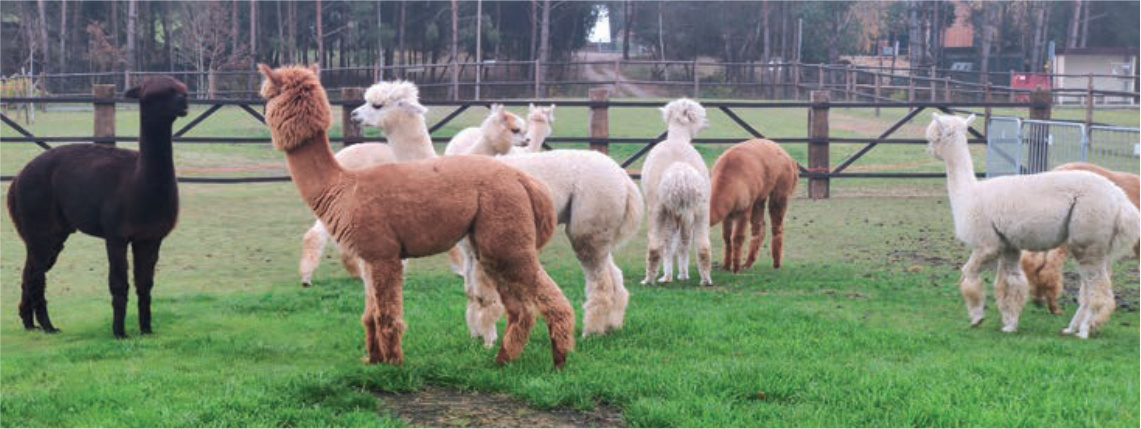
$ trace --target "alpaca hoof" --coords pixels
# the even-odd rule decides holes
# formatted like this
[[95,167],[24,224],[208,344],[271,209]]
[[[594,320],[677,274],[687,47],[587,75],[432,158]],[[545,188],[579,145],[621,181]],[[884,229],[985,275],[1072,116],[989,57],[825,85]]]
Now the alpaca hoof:
[[309,281],[302,281],[301,285],[302,285],[303,288],[308,288],[312,286],[312,283]]
[[114,336],[116,340],[125,340],[129,339],[129,336],[124,333],[125,334],[115,334]]
[[1075,331],[1073,329],[1069,328],[1065,328],[1059,333],[1062,335],[1070,335],[1074,334]]
[[485,339],[483,345],[484,349],[491,349],[495,346],[496,342],[496,338],[493,338],[489,339]]
[[639,283],[642,285],[654,285],[654,284],[653,280],[649,278],[645,278]]
[[1015,326],[1004,326],[1001,330],[1002,332],[1007,333],[1013,333],[1017,332],[1017,327]]
[[970,325],[971,328],[976,328],[980,326],[985,319],[983,318],[978,318],[980,319],[973,320]]
[[153,335],[153,331],[150,329],[143,329],[140,331],[141,335]]
[[712,281],[707,281],[703,280],[700,284],[702,286],[713,286],[713,285]]
[[48,327],[43,329],[44,333],[49,334],[56,334],[62,332],[58,329],[53,327]]
[[375,365],[379,363],[379,361],[375,361],[372,359],[368,357],[363,357],[359,359],[363,364],[368,365]]

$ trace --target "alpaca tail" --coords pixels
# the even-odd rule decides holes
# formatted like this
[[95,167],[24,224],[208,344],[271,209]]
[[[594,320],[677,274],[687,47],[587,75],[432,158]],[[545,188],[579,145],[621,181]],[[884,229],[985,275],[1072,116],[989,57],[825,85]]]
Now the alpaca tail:
[[675,163],[666,169],[659,184],[660,203],[662,208],[680,219],[683,225],[692,224],[701,199],[704,179],[696,169],[686,163]]
[[1122,199],[1115,221],[1114,228],[1114,233],[1111,243],[1110,251],[1113,258],[1116,259],[1124,256],[1128,253],[1133,252],[1139,241],[1141,234],[1141,216],[1137,207],[1126,199]]
[[553,235],[557,226],[557,214],[554,208],[550,192],[545,185],[526,173],[521,173],[520,182],[526,190],[531,202],[536,230],[536,248],[541,249],[549,242]]
[[627,176],[623,174],[624,178],[626,191],[625,212],[621,223],[619,226],[614,244],[619,245],[625,242],[637,233],[640,227],[644,212],[644,204],[643,197],[636,184]]
[[20,224],[20,217],[18,213],[18,190],[17,181],[19,180],[19,176],[13,178],[9,186],[6,202],[9,217],[15,229],[20,237],[24,239],[23,230]]

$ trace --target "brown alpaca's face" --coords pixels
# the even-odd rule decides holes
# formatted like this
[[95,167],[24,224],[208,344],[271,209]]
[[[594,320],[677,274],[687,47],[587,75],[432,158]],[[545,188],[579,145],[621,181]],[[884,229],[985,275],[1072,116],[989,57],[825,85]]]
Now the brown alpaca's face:
[[185,84],[171,76],[154,76],[146,78],[140,86],[130,89],[125,94],[125,98],[138,98],[141,109],[149,114],[167,118],[172,121],[177,117],[185,117],[188,113],[188,103],[187,98],[188,90]]

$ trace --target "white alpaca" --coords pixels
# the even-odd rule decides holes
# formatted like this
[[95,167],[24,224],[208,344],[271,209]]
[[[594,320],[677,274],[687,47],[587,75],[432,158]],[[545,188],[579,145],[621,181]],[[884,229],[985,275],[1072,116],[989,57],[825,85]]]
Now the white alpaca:
[[672,265],[676,257],[679,280],[689,280],[689,254],[694,240],[698,249],[698,266],[702,285],[711,285],[711,254],[709,216],[711,188],[708,169],[702,157],[690,143],[700,130],[707,126],[705,109],[697,102],[683,98],[671,102],[662,108],[663,118],[668,127],[667,139],[650,150],[642,170],[642,188],[646,198],[650,220],[646,275],[643,284],[654,284],[659,264],[664,259],[663,272],[659,282],[672,282]]
[[478,155],[493,156],[506,153],[516,146],[526,146],[528,141],[526,125],[522,118],[508,111],[500,104],[492,104],[490,115],[484,120],[480,127],[472,127],[464,129],[451,139],[445,149],[445,155]]
[[553,104],[547,107],[537,107],[530,103],[527,118],[527,138],[529,142],[526,147],[515,146],[510,149],[509,153],[513,155],[523,153],[536,153],[542,151],[544,142],[551,134],[553,130],[553,124],[555,120],[554,113],[555,105]]
[[985,294],[979,272],[997,258],[998,266],[994,287],[1003,322],[1002,332],[1016,332],[1021,311],[1026,302],[1028,285],[1020,265],[1020,250],[1044,251],[1066,244],[1078,262],[1081,281],[1079,308],[1071,322],[1062,332],[1085,339],[1108,320],[1115,307],[1110,276],[1109,264],[1119,256],[1130,251],[1138,239],[1140,218],[1137,210],[1119,188],[1103,177],[1084,171],[1058,171],[1026,176],[1008,176],[980,182],[976,179],[971,157],[967,147],[967,130],[975,116],[966,119],[936,114],[926,132],[929,152],[946,163],[948,189],[957,238],[972,248],[971,256],[962,269],[961,292],[965,299],[972,327],[983,322]]
[[[419,104],[417,87],[409,81],[380,82],[369,88],[365,95],[366,104],[354,110],[351,117],[355,121],[380,128],[384,131],[389,144],[370,143],[353,145],[340,150],[336,155],[338,162],[347,169],[362,169],[382,164],[431,158],[436,156],[424,119],[425,108]],[[299,270],[303,286],[310,286],[313,273],[319,265],[322,254],[330,237],[323,224],[318,220],[304,236]],[[359,270],[355,258],[341,250],[342,263],[350,276],[359,277]]]
[[[614,262],[612,252],[639,229],[643,212],[643,200],[637,186],[614,160],[598,152],[582,150],[556,150],[543,152],[515,154],[497,157],[500,161],[528,173],[549,187],[560,224],[565,225],[565,230],[585,275],[587,300],[584,304],[583,335],[601,334],[621,328],[629,298],[621,271]],[[503,311],[491,280],[482,273],[469,246],[461,244],[457,252],[463,259],[465,286],[469,296],[468,323],[473,336],[482,337],[487,347],[493,345],[497,337],[496,323]],[[549,108],[542,112],[532,109],[532,125],[538,113],[543,115],[545,124],[550,124]],[[500,133],[510,132],[501,127]]]

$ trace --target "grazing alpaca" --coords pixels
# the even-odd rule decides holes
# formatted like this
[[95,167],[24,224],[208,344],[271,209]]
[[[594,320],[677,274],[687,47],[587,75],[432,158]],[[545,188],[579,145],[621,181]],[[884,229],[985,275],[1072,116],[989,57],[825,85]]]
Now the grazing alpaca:
[[[346,169],[355,170],[382,164],[432,158],[436,156],[423,116],[426,109],[419,104],[417,87],[413,83],[405,81],[380,82],[369,88],[365,95],[366,103],[353,111],[352,117],[355,121],[381,128],[388,138],[388,145],[372,143],[352,145],[343,149],[336,154],[337,161]],[[299,268],[303,286],[310,286],[313,273],[319,266],[322,253],[330,237],[325,226],[317,220],[303,238],[302,255]],[[341,249],[342,264],[352,277],[360,277],[356,258]]]
[[113,332],[116,338],[127,338],[124,323],[129,290],[127,250],[129,244],[133,253],[140,331],[144,334],[151,333],[151,293],[154,283],[154,273],[162,241],[176,225],[179,201],[172,155],[172,127],[175,119],[187,113],[187,86],[173,78],[165,76],[148,77],[140,86],[127,91],[126,97],[139,99],[140,121],[139,152],[94,144],[68,145],[47,151],[27,164],[10,185],[7,202],[12,221],[27,249],[19,311],[26,330],[36,329],[33,317],[45,332],[58,332],[49,319],[45,294],[45,276],[55,263],[69,235],[76,231],[104,239],[109,263],[109,280],[113,310]]
[[553,130],[553,124],[555,120],[554,114],[554,110],[556,106],[552,104],[548,107],[537,107],[533,104],[530,104],[527,120],[527,138],[529,142],[526,147],[515,146],[510,149],[509,154],[530,153],[542,152],[544,142],[551,134]]
[[[1064,314],[1056,302],[1063,288],[1063,266],[1069,255],[1068,249],[1064,245],[1047,252],[1022,252],[1021,266],[1028,279],[1035,302],[1040,305],[1046,304],[1050,312],[1056,315]],[[1065,171],[1078,170],[1092,172],[1108,179],[1122,189],[1135,207],[1139,207],[1139,192],[1141,192],[1141,177],[1135,174],[1113,172],[1092,164],[1077,162],[1060,165],[1054,171]],[[1138,246],[1135,244],[1133,254],[1136,259],[1138,253]]]
[[976,178],[966,142],[967,129],[975,116],[966,119],[936,114],[926,133],[930,153],[946,163],[948,189],[957,238],[972,248],[972,254],[962,269],[963,276],[960,287],[966,302],[972,326],[978,326],[983,321],[985,295],[979,270],[997,258],[998,270],[994,288],[1003,320],[1003,332],[1016,332],[1020,314],[1026,300],[1027,282],[1020,265],[1020,250],[1043,251],[1065,244],[1078,262],[1082,281],[1078,310],[1064,333],[1086,338],[1108,320],[1115,307],[1108,264],[1138,241],[1139,213],[1122,191],[1103,177],[1084,171],[1061,171],[1025,176],[1007,176],[980,182]]
[[535,322],[532,308],[538,309],[548,321],[555,368],[562,368],[574,342],[574,313],[563,294],[539,264],[538,249],[551,239],[556,221],[548,190],[529,176],[495,161],[476,157],[451,157],[382,165],[359,171],[344,170],[333,156],[326,133],[332,121],[327,99],[314,69],[290,67],[273,70],[261,63],[258,68],[266,78],[260,93],[267,100],[266,117],[276,149],[286,152],[288,168],[301,196],[341,246],[359,258],[366,289],[366,308],[362,317],[370,363],[403,364],[403,258],[427,256],[445,251],[466,236],[478,251],[480,265],[496,282],[500,297],[509,314],[506,338],[495,360],[503,365],[521,355]]
[[506,153],[516,146],[527,146],[528,136],[525,123],[522,118],[508,111],[500,104],[493,104],[489,115],[478,128],[474,127],[464,129],[450,140],[445,149],[445,155],[479,155],[492,156]]
[[642,171],[642,187],[647,202],[650,222],[646,274],[642,284],[654,284],[660,262],[665,259],[662,277],[656,281],[669,283],[672,279],[672,264],[676,257],[679,280],[689,280],[689,254],[692,241],[696,240],[698,251],[698,265],[702,285],[711,285],[711,263],[709,211],[711,190],[708,170],[701,156],[692,146],[691,141],[701,129],[707,126],[705,109],[699,104],[684,97],[667,104],[662,110],[664,120],[668,126],[667,138],[649,152]]
[[[772,225],[771,249],[774,268],[780,268],[783,256],[784,220],[790,199],[795,190],[799,176],[797,164],[778,144],[768,140],[754,139],[737,145],[724,152],[714,165],[712,180],[712,192],[710,212],[710,225],[714,226],[724,220],[722,235],[725,243],[725,254],[724,267],[735,273],[752,267],[764,238],[764,211],[767,203]],[[746,230],[750,224],[752,228],[752,237],[745,265],[740,265]]]

